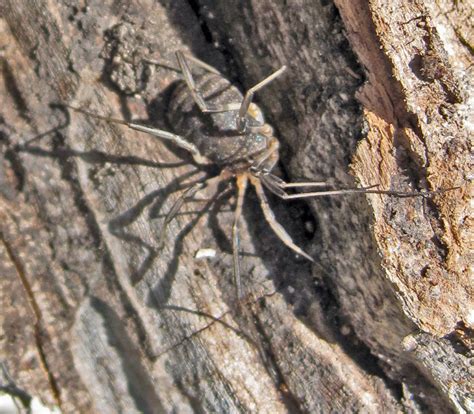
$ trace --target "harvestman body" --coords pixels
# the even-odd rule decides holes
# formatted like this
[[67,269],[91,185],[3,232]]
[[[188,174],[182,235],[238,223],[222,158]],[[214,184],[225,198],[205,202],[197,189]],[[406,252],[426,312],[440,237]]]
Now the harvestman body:
[[[192,56],[178,50],[176,54],[179,67],[184,79],[177,87],[170,101],[170,119],[176,134],[134,123],[90,113],[80,108],[70,107],[75,110],[96,118],[121,124],[171,142],[190,153],[198,165],[212,164],[220,168],[221,174],[205,179],[185,189],[166,216],[160,243],[162,245],[167,226],[176,215],[184,203],[185,199],[194,195],[207,184],[235,178],[237,189],[237,199],[232,234],[233,256],[233,269],[238,299],[242,298],[239,255],[240,248],[239,227],[245,193],[249,183],[254,187],[266,220],[278,237],[291,249],[308,260],[313,261],[311,257],[295,244],[285,230],[276,220],[267,200],[264,188],[284,199],[305,198],[309,197],[355,193],[374,193],[406,197],[431,195],[437,192],[412,193],[378,190],[371,187],[344,190],[328,189],[329,185],[324,182],[288,183],[271,173],[279,158],[279,141],[273,134],[273,128],[265,122],[263,114],[259,107],[252,102],[254,93],[282,74],[286,69],[285,65],[243,94],[214,68]],[[317,191],[292,194],[287,194],[286,189],[297,187],[317,187],[322,189]],[[193,63],[206,71],[203,75],[197,76],[192,74],[189,62]]]

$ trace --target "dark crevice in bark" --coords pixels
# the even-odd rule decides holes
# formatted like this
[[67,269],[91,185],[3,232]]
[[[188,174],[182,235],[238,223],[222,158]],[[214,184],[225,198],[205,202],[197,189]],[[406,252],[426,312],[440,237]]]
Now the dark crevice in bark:
[[[212,12],[212,8],[206,4],[199,0],[186,0],[190,6],[198,21],[204,37],[208,43],[210,48],[217,49],[222,56],[224,57],[227,71],[225,72],[228,74],[227,78],[234,83],[242,85],[242,78],[237,71],[237,66],[235,62],[236,57],[233,53],[226,39],[216,39],[214,35],[215,31],[213,30],[212,26],[208,20],[209,14],[202,11],[205,10]],[[245,8],[245,5],[241,6]]]
[[200,0],[187,0],[187,1],[195,15],[200,25],[204,37],[208,43],[212,45],[214,43],[214,39],[212,33],[212,32],[207,23],[205,18],[201,14],[201,5],[199,1]]

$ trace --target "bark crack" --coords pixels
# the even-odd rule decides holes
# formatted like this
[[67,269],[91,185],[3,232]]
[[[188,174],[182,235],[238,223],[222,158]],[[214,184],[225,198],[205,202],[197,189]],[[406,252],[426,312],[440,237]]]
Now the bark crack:
[[32,288],[26,275],[23,265],[17,256],[16,256],[12,247],[8,242],[3,233],[0,230],[0,239],[5,249],[10,260],[13,264],[19,279],[23,287],[32,313],[34,317],[34,334],[36,346],[38,353],[39,359],[43,369],[47,376],[51,391],[56,402],[60,409],[62,404],[61,395],[57,382],[47,360],[46,352],[45,350],[46,346],[45,342],[50,339],[44,327],[41,310],[37,302]]

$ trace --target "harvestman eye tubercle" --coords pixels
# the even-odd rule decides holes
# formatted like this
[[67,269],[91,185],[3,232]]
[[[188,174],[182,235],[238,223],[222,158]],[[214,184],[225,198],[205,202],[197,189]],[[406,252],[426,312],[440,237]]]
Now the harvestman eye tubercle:
[[[176,55],[180,71],[184,79],[177,86],[170,100],[170,121],[173,126],[174,133],[135,123],[91,113],[79,107],[67,105],[71,109],[104,121],[122,124],[132,129],[144,132],[168,141],[190,153],[197,165],[214,165],[220,169],[220,174],[206,178],[190,186],[183,191],[168,213],[165,219],[159,245],[163,245],[167,227],[179,211],[186,199],[193,196],[206,185],[219,183],[233,178],[236,182],[237,196],[232,233],[233,259],[233,270],[238,300],[242,298],[240,263],[239,259],[240,251],[239,222],[241,218],[245,193],[249,183],[254,187],[265,218],[271,228],[284,244],[298,254],[313,262],[315,260],[295,244],[287,232],[277,221],[267,201],[264,188],[285,200],[300,198],[358,193],[371,193],[402,197],[429,196],[452,189],[421,192],[404,192],[376,189],[376,185],[362,188],[334,189],[326,182],[308,182],[288,183],[271,173],[279,159],[279,142],[273,133],[273,129],[265,120],[261,109],[252,101],[255,93],[285,72],[285,65],[248,90],[244,95],[217,70],[198,59],[180,50]],[[289,194],[286,189],[300,187],[315,188],[316,191]],[[205,71],[203,75],[193,75],[190,66],[191,62]]]

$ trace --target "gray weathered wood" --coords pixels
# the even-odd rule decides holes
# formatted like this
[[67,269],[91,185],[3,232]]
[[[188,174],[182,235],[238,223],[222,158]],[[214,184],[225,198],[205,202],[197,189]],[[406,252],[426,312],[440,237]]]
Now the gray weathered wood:
[[[230,234],[233,202],[228,197],[208,208],[209,191],[185,209],[204,213],[180,215],[171,225],[168,244],[162,252],[157,247],[164,215],[171,207],[183,183],[198,178],[185,154],[146,135],[65,111],[53,104],[68,102],[104,114],[151,123],[170,131],[166,104],[178,74],[169,68],[144,64],[144,57],[174,64],[174,50],[185,49],[220,69],[245,89],[285,63],[290,71],[257,96],[282,140],[282,173],[293,179],[334,179],[346,186],[354,185],[348,163],[359,181],[401,189],[446,187],[463,184],[467,177],[467,133],[461,124],[469,91],[462,77],[469,58],[459,43],[438,34],[463,33],[463,26],[453,29],[449,13],[437,13],[434,2],[413,5],[335,1],[340,11],[330,2],[255,0],[221,2],[145,1],[33,2],[3,0],[0,41],[2,76],[0,193],[2,361],[18,388],[68,412],[334,412],[469,412],[469,331],[472,327],[469,298],[466,204],[465,188],[429,201],[358,196],[288,204],[272,199],[277,216],[298,243],[318,260],[314,266],[294,256],[269,230],[252,194],[246,201],[242,265],[245,291],[252,294],[240,309],[236,306],[231,267]],[[215,248],[215,259],[198,260],[193,256],[201,248]],[[453,57],[445,54],[456,45]]]

